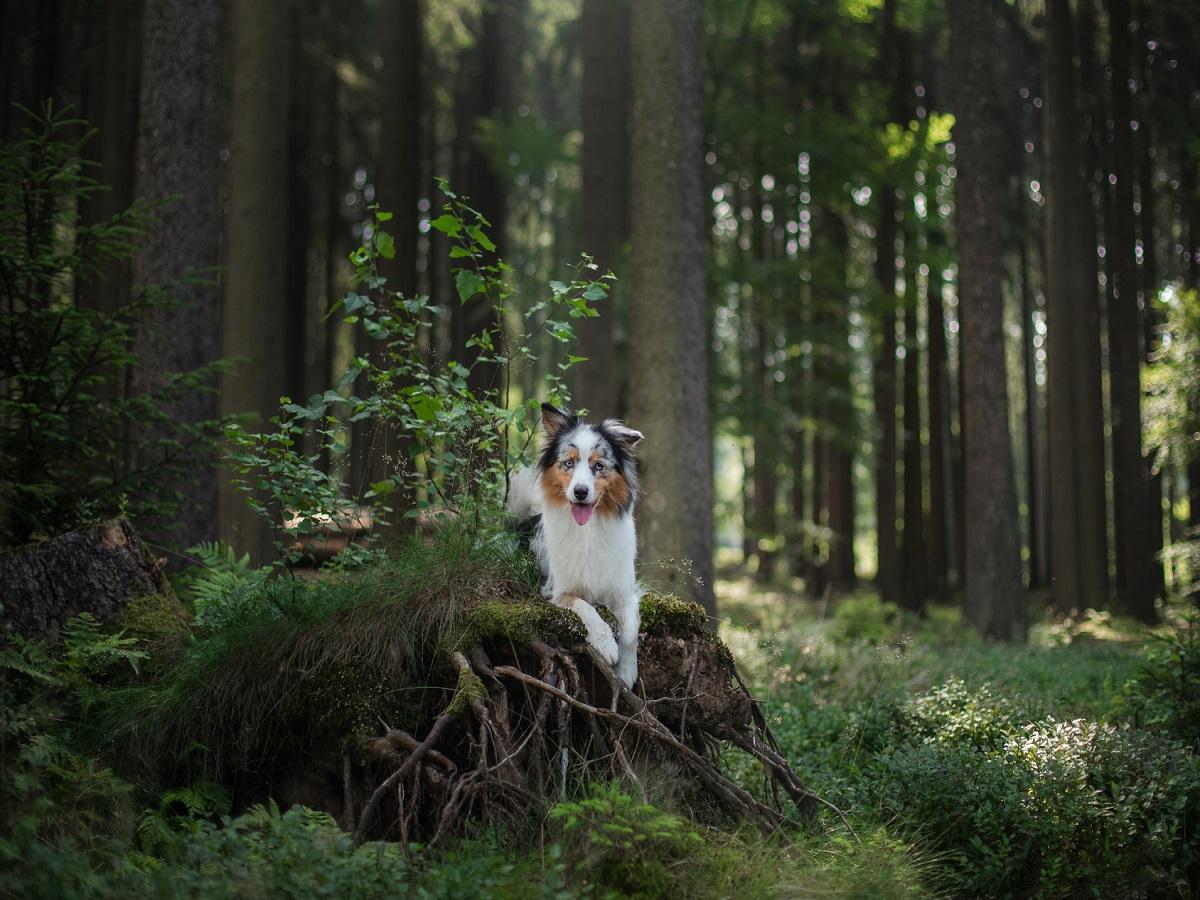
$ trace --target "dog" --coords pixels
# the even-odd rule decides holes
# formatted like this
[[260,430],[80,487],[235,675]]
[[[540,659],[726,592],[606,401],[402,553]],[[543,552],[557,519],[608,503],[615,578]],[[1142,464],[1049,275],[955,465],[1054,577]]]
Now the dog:
[[[644,435],[611,418],[594,425],[549,404],[542,404],[544,443],[537,465],[517,471],[510,480],[506,508],[530,537],[530,548],[537,556],[543,577],[542,595],[557,605],[577,613],[586,628],[588,643],[612,666],[617,677],[630,687],[636,682],[641,589],[635,576],[636,534],[633,511],[638,489],[635,450]],[[594,606],[605,605],[619,623],[616,636]]]

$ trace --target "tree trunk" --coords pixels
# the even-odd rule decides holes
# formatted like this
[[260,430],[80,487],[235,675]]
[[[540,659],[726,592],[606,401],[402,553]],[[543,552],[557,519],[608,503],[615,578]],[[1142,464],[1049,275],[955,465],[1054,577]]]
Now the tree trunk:
[[[256,3],[237,3],[232,6],[233,73],[228,272],[226,276],[223,327],[224,355],[242,359],[223,379],[221,403],[222,413],[252,413],[263,425],[276,413],[285,382],[285,362],[278,336],[283,329],[286,313],[285,280],[279,276],[286,264],[287,180],[287,136],[290,5],[282,0],[264,0]],[[228,478],[223,478],[220,497],[222,536],[239,553],[250,552],[253,559],[262,562],[274,555],[270,526],[252,511]]]
[[1048,0],[1045,71],[1046,79],[1044,122],[1047,167],[1046,278],[1048,333],[1048,478],[1050,486],[1051,562],[1054,607],[1062,613],[1091,606],[1103,606],[1107,599],[1107,559],[1103,487],[1105,474],[1099,380],[1099,341],[1094,216],[1079,155],[1080,133],[1073,64],[1071,14],[1066,0]]
[[[222,5],[215,0],[147,0],[144,11],[142,76],[137,153],[136,194],[148,199],[178,198],[158,209],[159,224],[141,236],[133,267],[134,282],[138,287],[179,280],[189,267],[214,267],[220,260],[221,217],[219,203],[218,151],[222,132],[220,114],[220,41]],[[140,363],[133,376],[135,390],[156,390],[170,373],[192,370],[221,356],[219,294],[215,284],[180,285],[180,307],[152,312],[140,321],[134,347]],[[188,496],[178,513],[181,548],[216,537],[217,477],[215,458],[210,466],[194,471],[189,483],[180,489]],[[181,401],[175,412],[180,421],[191,422],[215,419],[218,405],[216,395],[198,392]]]
[[918,306],[916,268],[918,264],[917,241],[910,231],[905,240],[905,294],[904,298],[905,352],[903,367],[903,473],[904,521],[902,558],[903,574],[902,602],[905,609],[923,614],[928,594],[928,579],[923,474],[921,445],[922,427],[919,390],[920,350],[918,335]]
[[964,367],[964,445],[966,492],[966,562],[964,611],[967,619],[989,638],[1008,641],[1023,640],[1026,632],[1026,605],[1020,570],[1020,551],[1012,453],[1008,425],[1008,407],[1003,328],[1002,261],[993,226],[995,211],[1005,207],[1004,146],[1009,134],[994,89],[1000,64],[996,25],[991,15],[982,15],[972,0],[949,0],[951,60],[959,76],[955,101],[958,177],[956,187],[960,263],[961,356]]
[[1020,296],[1023,349],[1022,355],[1025,398],[1026,491],[1028,512],[1030,561],[1029,566],[1029,585],[1030,589],[1045,587],[1048,583],[1048,532],[1046,515],[1044,465],[1042,450],[1043,442],[1044,422],[1036,376],[1036,357],[1033,290],[1030,281],[1030,267],[1026,229],[1028,220],[1023,213],[1025,203],[1023,183],[1018,182],[1015,206],[1019,216],[1016,230],[1020,276],[1019,289]]
[[1146,623],[1156,622],[1153,530],[1161,531],[1161,510],[1151,508],[1148,466],[1142,452],[1141,392],[1140,379],[1142,325],[1138,305],[1134,197],[1135,164],[1131,121],[1133,113],[1129,87],[1131,74],[1128,0],[1107,0],[1111,39],[1113,147],[1113,173],[1116,178],[1113,215],[1115,229],[1107,237],[1108,253],[1113,262],[1113,281],[1108,315],[1115,527],[1117,555],[1117,592],[1121,611]]
[[[617,269],[622,247],[629,235],[629,75],[629,2],[625,0],[584,0],[581,20],[583,52],[582,101],[582,128],[583,132],[580,243],[582,250],[592,255],[600,274]],[[615,342],[617,315],[613,291],[599,307],[600,318],[579,320],[576,325],[579,354],[590,361],[573,370],[573,395],[577,405],[600,417],[618,415],[619,379],[612,375],[618,369]]]
[[[141,59],[142,3],[134,2],[108,4],[96,11],[102,43],[92,61],[91,80],[96,92],[88,113],[89,122],[99,131],[88,148],[97,166],[92,175],[108,189],[90,196],[86,214],[92,222],[106,221],[132,204],[134,197],[138,147],[138,120]],[[103,277],[83,286],[81,301],[91,308],[110,313],[129,302],[133,264],[131,260],[115,260],[106,265]]]
[[928,535],[928,547],[933,595],[943,599],[949,594],[950,545],[951,522],[949,501],[953,494],[952,469],[949,453],[950,443],[949,386],[948,359],[943,302],[942,255],[943,237],[931,233],[929,241],[930,271],[927,284],[927,311],[928,353],[927,366],[930,446],[930,515]]
[[825,287],[820,306],[815,312],[815,331],[828,337],[814,361],[814,379],[818,398],[814,410],[819,426],[827,432],[821,441],[823,483],[817,488],[824,492],[825,525],[830,531],[829,557],[823,580],[838,590],[850,590],[856,582],[854,543],[855,507],[853,487],[853,445],[856,428],[853,420],[851,374],[853,361],[849,341],[849,234],[845,219],[831,208],[821,208],[817,228],[829,237],[830,281]]
[[[632,281],[630,319],[631,423],[647,432],[642,458],[645,474],[645,494],[640,506],[645,561],[689,560],[694,567],[696,595],[710,614],[716,613],[713,589],[712,452],[708,402],[707,341],[704,269],[705,232],[704,187],[701,168],[703,147],[700,3],[696,0],[668,0],[636,4],[632,8]],[[675,569],[663,575],[667,582],[680,583],[682,573]],[[662,210],[671,210],[670,227],[662,227]]]
[[0,615],[0,635],[10,630],[27,637],[55,642],[64,624],[77,614],[88,613],[103,623],[124,611],[133,600],[158,594],[183,627],[184,613],[163,571],[164,561],[154,559],[137,537],[128,521],[119,519],[60,535],[54,539],[0,556],[0,594],[5,600]]
[[[876,337],[873,370],[873,399],[878,431],[876,446],[876,525],[878,548],[877,583],[883,600],[894,602],[899,601],[902,575],[897,532],[897,445],[896,422],[898,402],[897,393],[896,334],[896,202],[895,187],[886,176],[879,188],[879,219],[877,225],[875,275],[879,289],[878,333]],[[888,120],[894,122],[899,121],[901,104],[897,68],[899,45],[895,0],[885,0],[883,7],[882,40],[880,54],[880,82],[892,85],[888,106]]]

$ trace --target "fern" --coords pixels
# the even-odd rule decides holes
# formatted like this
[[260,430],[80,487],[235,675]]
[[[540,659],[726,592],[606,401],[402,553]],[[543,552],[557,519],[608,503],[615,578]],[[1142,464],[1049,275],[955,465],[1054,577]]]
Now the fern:
[[230,545],[217,542],[204,542],[189,549],[188,553],[195,556],[200,565],[187,581],[187,588],[195,613],[197,625],[210,628],[218,628],[237,620],[253,607],[257,606],[271,571],[270,567],[253,568],[248,554],[238,558]]

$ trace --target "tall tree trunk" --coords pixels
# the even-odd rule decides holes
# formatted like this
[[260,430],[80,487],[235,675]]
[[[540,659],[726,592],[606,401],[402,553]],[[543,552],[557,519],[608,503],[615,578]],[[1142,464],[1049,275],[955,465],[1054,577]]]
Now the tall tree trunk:
[[[897,411],[896,316],[896,203],[895,186],[886,176],[879,188],[879,219],[877,224],[875,275],[879,289],[878,333],[876,337],[873,367],[873,397],[878,436],[876,443],[876,525],[878,548],[877,584],[884,600],[895,602],[900,599],[901,573],[897,528],[897,445],[896,422]],[[888,121],[897,122],[902,116],[901,86],[898,80],[899,35],[896,20],[896,0],[884,0],[880,60],[880,81],[892,85],[888,108]]]
[[903,606],[913,612],[923,613],[928,595],[928,563],[926,543],[926,516],[924,506],[924,485],[922,451],[922,422],[920,406],[920,347],[918,337],[918,305],[916,270],[918,263],[917,241],[910,231],[905,240],[905,278],[904,315],[905,353],[903,367],[903,472],[904,521],[902,558],[903,572]]
[[[467,146],[463,183],[457,188],[466,193],[472,206],[483,214],[491,224],[489,232],[501,255],[506,251],[507,202],[504,177],[491,150],[483,144],[480,127],[484,120],[508,114],[515,75],[513,59],[515,32],[524,8],[520,0],[485,0],[482,7],[479,38],[470,59],[468,95],[471,99],[465,132],[458,136]],[[480,351],[466,347],[469,339],[487,329],[502,338],[502,328],[487,297],[481,294],[462,304],[452,301],[451,344],[453,357],[472,370],[467,382],[477,397],[490,390],[501,391],[501,370],[493,364],[477,362]]]
[[310,393],[326,389],[325,381],[309,384],[308,333],[308,296],[309,278],[308,263],[311,240],[311,179],[310,138],[313,128],[313,76],[303,44],[302,22],[292,20],[289,45],[290,63],[289,109],[287,123],[287,203],[289,211],[286,224],[285,313],[281,324],[285,372],[284,393],[300,402],[305,402]]
[[1003,328],[1002,259],[993,232],[994,213],[1005,206],[1004,146],[1009,134],[994,87],[1000,66],[997,28],[991,14],[983,15],[971,0],[949,0],[951,60],[959,76],[955,101],[958,176],[956,187],[959,247],[961,331],[965,397],[964,445],[966,489],[966,539],[965,616],[987,637],[1000,640],[1023,640],[1026,632],[1026,604],[1020,569],[1020,551],[1012,453],[1008,424],[1008,407]]
[[1061,612],[1104,605],[1107,599],[1107,557],[1105,529],[1103,435],[1099,410],[1099,345],[1094,216],[1079,155],[1080,131],[1075,82],[1071,15],[1067,0],[1048,0],[1045,76],[1044,144],[1047,162],[1046,283],[1048,331],[1048,428],[1051,537],[1051,567],[1054,607]]
[[1042,448],[1044,424],[1036,375],[1036,357],[1033,290],[1030,281],[1030,267],[1027,228],[1028,219],[1024,214],[1024,185],[1017,182],[1015,205],[1018,215],[1016,233],[1018,244],[1019,290],[1021,306],[1025,408],[1026,495],[1028,512],[1030,561],[1029,568],[1029,588],[1040,588],[1048,585],[1048,533],[1046,513],[1044,466]]
[[854,543],[855,506],[853,488],[853,443],[855,431],[852,406],[848,401],[852,394],[851,381],[852,357],[849,342],[849,290],[847,282],[849,259],[849,235],[845,219],[831,208],[821,208],[817,228],[828,237],[829,280],[815,315],[815,331],[829,337],[814,359],[814,380],[819,400],[814,403],[815,418],[826,434],[821,441],[823,484],[818,487],[824,494],[825,525],[830,533],[829,559],[823,578],[833,589],[850,590],[856,582]]
[[1156,621],[1153,530],[1161,531],[1161,509],[1151,509],[1148,465],[1142,454],[1141,389],[1140,380],[1142,324],[1138,304],[1134,196],[1135,162],[1131,121],[1133,113],[1129,87],[1131,74],[1128,0],[1107,0],[1111,39],[1113,148],[1113,173],[1116,178],[1113,215],[1115,229],[1106,237],[1114,275],[1108,316],[1115,525],[1117,556],[1117,591],[1121,611],[1148,624]]
[[[137,163],[138,118],[141,60],[142,2],[130,2],[108,4],[96,11],[102,44],[92,61],[91,81],[96,91],[87,117],[99,132],[89,147],[97,166],[92,176],[109,189],[90,196],[86,215],[93,221],[106,221],[133,203]],[[118,259],[107,264],[103,277],[84,286],[81,301],[89,307],[111,313],[129,301],[133,262]]]
[[[218,0],[147,0],[144,11],[142,73],[136,164],[136,194],[149,199],[179,198],[159,208],[159,224],[142,236],[133,263],[133,280],[138,287],[180,279],[188,268],[214,266],[220,261],[221,220],[219,202],[218,148],[221,140],[220,97],[221,72],[220,43],[222,5]],[[214,284],[181,285],[181,306],[148,314],[139,324],[134,346],[140,364],[134,374],[134,387],[145,391],[159,387],[170,373],[192,370],[221,356],[219,291]],[[217,475],[215,458],[210,466],[193,472],[188,484],[180,486],[187,499],[177,514],[182,548],[217,536]],[[175,412],[180,422],[215,419],[219,402],[214,394],[197,392],[181,401]]]
[[931,233],[929,240],[930,271],[927,284],[927,317],[928,351],[927,366],[930,446],[930,515],[928,535],[928,548],[932,581],[931,589],[935,597],[945,598],[949,591],[950,547],[950,499],[953,495],[952,468],[949,452],[950,446],[949,377],[943,300],[942,253],[943,239],[940,234]]
[[[629,115],[630,111],[629,0],[584,0],[581,20],[583,52],[582,98],[582,131],[580,246],[593,257],[600,273],[617,270],[622,246],[629,235]],[[576,326],[579,352],[590,361],[574,369],[573,392],[576,404],[597,416],[618,416],[619,380],[612,374],[617,370],[615,297],[613,292],[601,305],[599,318],[579,320]]]
[[[237,3],[232,6],[233,77],[232,82],[229,247],[222,325],[224,355],[242,360],[223,379],[221,402],[222,413],[252,413],[264,425],[276,411],[285,383],[285,361],[278,338],[286,313],[285,280],[279,276],[286,263],[287,182],[287,123],[290,50],[289,46],[291,5],[281,0],[264,0],[254,3]],[[228,477],[222,479],[220,499],[222,537],[240,553],[247,552],[258,562],[273,556],[271,528],[249,508]]]
[[[642,502],[643,556],[647,561],[690,560],[697,576],[696,595],[710,613],[716,613],[713,590],[712,451],[708,401],[706,306],[704,287],[705,198],[701,167],[703,147],[700,3],[696,0],[665,0],[654,3],[636,3],[632,10],[632,284],[630,317],[631,423],[647,432],[643,457],[646,491]],[[672,210],[672,227],[661,228],[660,211]],[[681,582],[681,572],[664,573],[667,581]],[[690,448],[686,454],[677,453],[680,445]]]
[[[1197,194],[1200,169],[1200,163],[1186,150],[1182,155],[1181,191],[1184,220],[1181,227],[1185,256],[1183,272],[1187,288],[1193,291],[1200,291],[1200,198]],[[1200,454],[1187,462],[1187,473],[1189,508],[1189,525],[1193,528],[1200,527]]]
[[[422,138],[422,63],[424,39],[423,13],[421,0],[399,0],[380,5],[381,50],[383,61],[380,96],[381,142],[378,165],[377,198],[383,208],[395,216],[386,227],[395,239],[395,258],[380,260],[380,273],[388,279],[388,289],[412,297],[418,293],[418,251],[420,210]],[[356,434],[360,444],[370,448],[365,457],[355,454],[363,484],[373,484],[395,476],[405,480],[411,475],[410,442],[406,434],[373,420],[365,420]],[[413,507],[411,492],[402,488],[386,499],[392,510],[388,521],[395,530],[404,510]],[[380,354],[379,344],[367,341],[366,348]]]

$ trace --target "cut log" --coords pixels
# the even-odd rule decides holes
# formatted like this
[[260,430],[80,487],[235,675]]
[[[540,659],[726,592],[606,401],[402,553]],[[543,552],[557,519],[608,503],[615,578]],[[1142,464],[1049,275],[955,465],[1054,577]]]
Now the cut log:
[[126,611],[132,602],[144,597],[162,598],[182,622],[184,614],[161,565],[140,542],[128,520],[114,519],[0,556],[0,625],[4,632],[13,631],[29,638],[55,641],[63,625],[72,617],[86,611],[103,623]]

